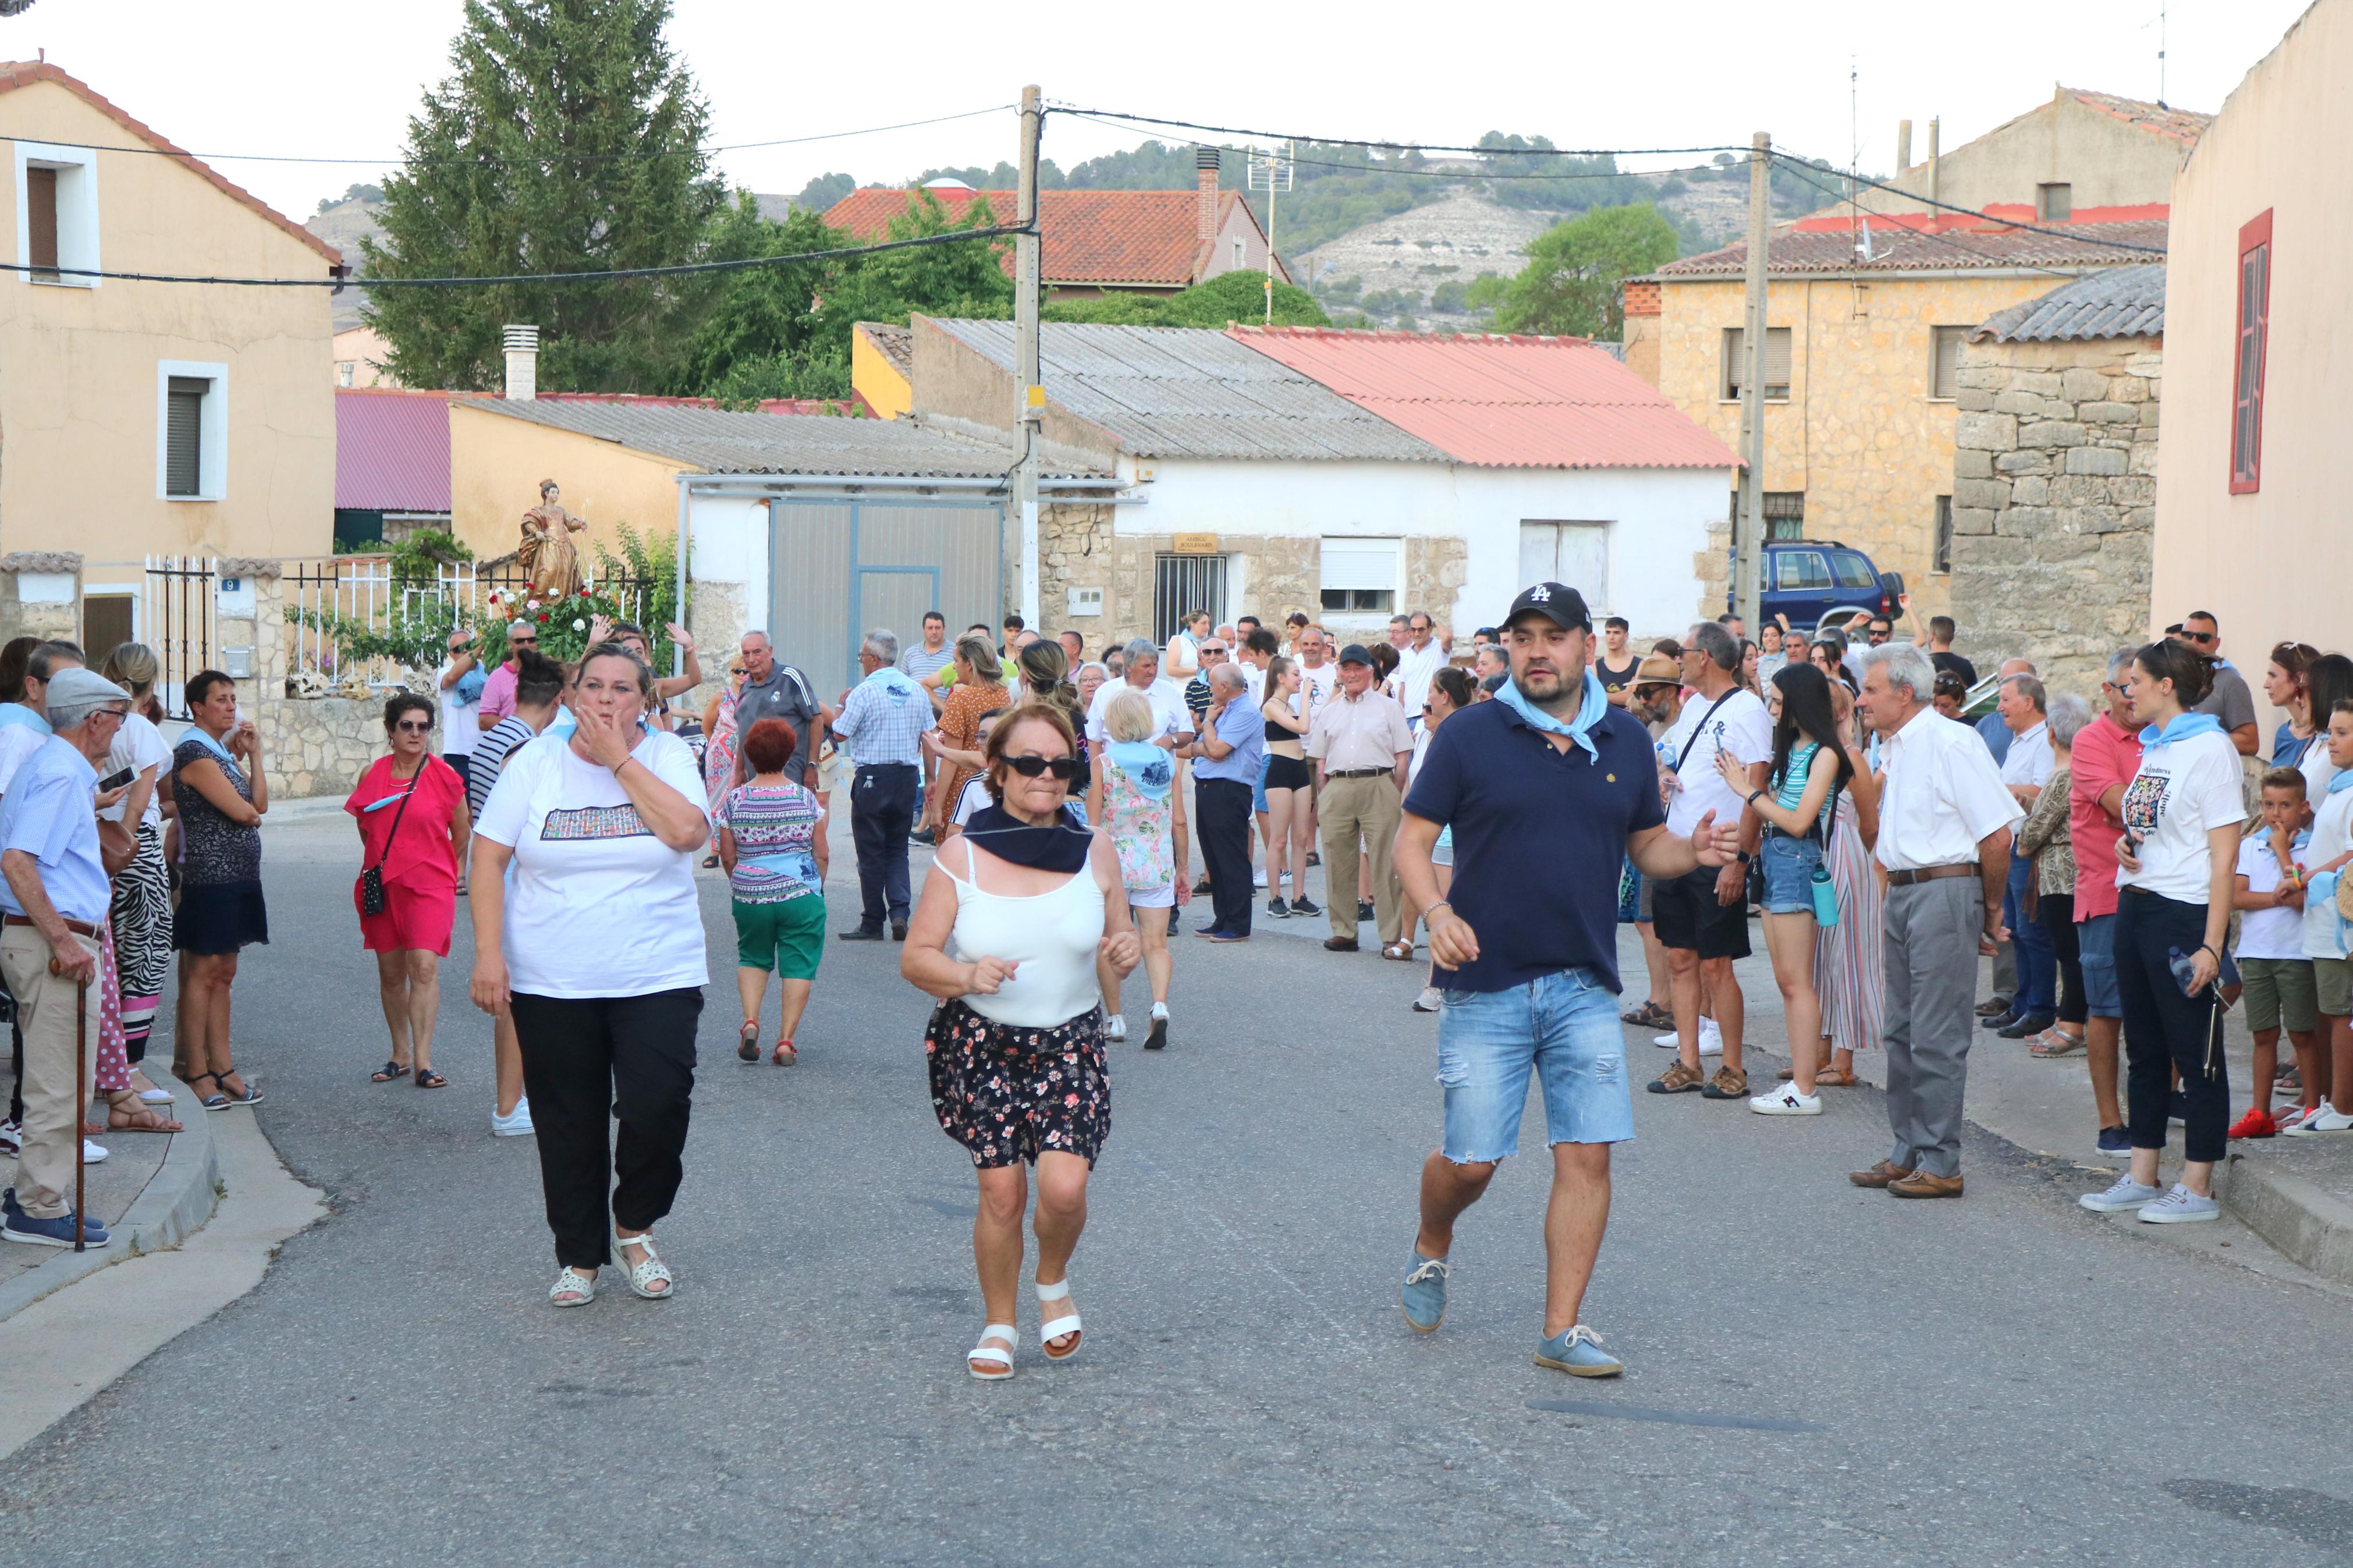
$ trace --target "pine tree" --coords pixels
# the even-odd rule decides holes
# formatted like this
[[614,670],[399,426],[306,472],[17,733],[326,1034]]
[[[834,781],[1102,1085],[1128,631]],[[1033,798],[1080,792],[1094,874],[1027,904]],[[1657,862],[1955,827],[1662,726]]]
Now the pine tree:
[[[544,273],[679,264],[702,257],[725,196],[702,150],[708,107],[663,38],[671,0],[467,0],[448,79],[428,93],[410,126],[404,169],[385,180],[385,241],[364,244],[365,273],[379,278]],[[681,340],[702,313],[717,281],[689,279],[373,290],[368,316],[391,346],[390,370],[407,385],[485,389],[500,384],[502,324],[521,321],[541,327],[540,385],[554,390],[649,390],[671,380]]]

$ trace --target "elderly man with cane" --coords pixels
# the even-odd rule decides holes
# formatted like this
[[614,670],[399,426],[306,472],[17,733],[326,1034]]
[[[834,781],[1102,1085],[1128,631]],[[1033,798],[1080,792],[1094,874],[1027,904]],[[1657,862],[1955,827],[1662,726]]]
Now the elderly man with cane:
[[8,1240],[61,1247],[107,1245],[109,1232],[81,1211],[80,1121],[94,1089],[87,989],[96,980],[101,925],[109,917],[111,890],[100,856],[97,822],[99,764],[106,760],[132,699],[127,692],[92,671],[71,668],[57,671],[47,684],[47,714],[53,732],[20,766],[0,803],[0,967],[16,1001],[25,1046],[25,1122],[17,1180],[0,1218],[0,1236]]

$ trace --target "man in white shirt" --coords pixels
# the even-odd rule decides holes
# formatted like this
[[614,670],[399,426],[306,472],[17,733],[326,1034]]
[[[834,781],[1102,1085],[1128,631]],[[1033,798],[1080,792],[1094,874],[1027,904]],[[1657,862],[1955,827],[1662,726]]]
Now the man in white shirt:
[[1400,684],[1401,700],[1410,725],[1418,728],[1432,675],[1448,662],[1446,650],[1435,637],[1433,620],[1427,612],[1416,611],[1409,618],[1409,641],[1400,651],[1400,661],[1397,675]]
[[[2034,868],[2028,858],[2012,856],[2003,903],[2003,918],[2015,955],[2016,982],[2010,1011],[1980,1022],[2004,1038],[2028,1038],[2051,1027],[2056,1017],[2057,960],[2048,930],[2025,913]],[[1997,710],[2012,739],[2000,765],[2000,778],[2023,810],[2030,811],[2056,763],[2046,720],[2046,689],[2031,673],[2005,677],[2000,686]]]
[[[1749,1093],[1743,1065],[1744,998],[1734,971],[1735,961],[1750,955],[1746,878],[1756,844],[1749,842],[1736,864],[1700,869],[1657,884],[1651,895],[1655,931],[1667,951],[1679,1058],[1648,1089],[1662,1094],[1697,1091],[1709,1100],[1743,1100]],[[1762,701],[1739,683],[1740,641],[1718,621],[1694,626],[1683,647],[1682,679],[1692,690],[1677,721],[1661,742],[1660,766],[1668,794],[1668,830],[1687,837],[1711,811],[1717,824],[1740,821],[1745,802],[1719,774],[1715,756],[1725,752],[1746,772],[1750,790],[1765,786],[1772,755],[1772,721]],[[1700,1067],[1703,989],[1722,1040],[1723,1062],[1712,1079]]]
[[1883,1034],[1887,1058],[1886,1104],[1894,1142],[1890,1157],[1849,1177],[1854,1184],[1907,1198],[1958,1197],[1963,1191],[1958,1147],[1978,955],[1992,953],[2009,872],[2010,837],[2023,814],[1974,731],[1937,715],[1931,705],[1936,669],[1917,646],[1890,643],[1866,652],[1862,701],[1866,721],[1880,736],[1883,775],[1876,856],[1888,873],[1883,921],[1886,983]]

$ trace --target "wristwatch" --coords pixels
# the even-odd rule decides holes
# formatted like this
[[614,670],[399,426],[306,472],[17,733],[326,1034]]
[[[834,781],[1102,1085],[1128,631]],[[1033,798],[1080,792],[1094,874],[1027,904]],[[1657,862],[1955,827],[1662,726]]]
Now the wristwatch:
[[1736,851],[1740,861],[1744,866],[1754,862],[1753,853],[1744,849]]

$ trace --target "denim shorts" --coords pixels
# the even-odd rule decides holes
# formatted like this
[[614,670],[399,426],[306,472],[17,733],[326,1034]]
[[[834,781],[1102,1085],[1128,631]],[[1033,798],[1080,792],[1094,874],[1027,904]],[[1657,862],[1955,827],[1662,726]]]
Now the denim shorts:
[[1514,1155],[1532,1069],[1542,1084],[1548,1143],[1612,1143],[1632,1139],[1634,1131],[1617,997],[1595,969],[1580,965],[1498,992],[1444,991],[1440,1015],[1438,1078],[1445,1094],[1444,1156],[1455,1163],[1495,1162]]
[[1780,915],[1814,912],[1811,882],[1813,871],[1822,864],[1822,847],[1814,839],[1795,837],[1773,829],[1767,832],[1759,849],[1764,882],[1763,908],[1767,913]]
[[2081,920],[2077,924],[2079,956],[2088,1015],[2096,1018],[2122,1018],[2122,1006],[2114,951],[2115,913]]

